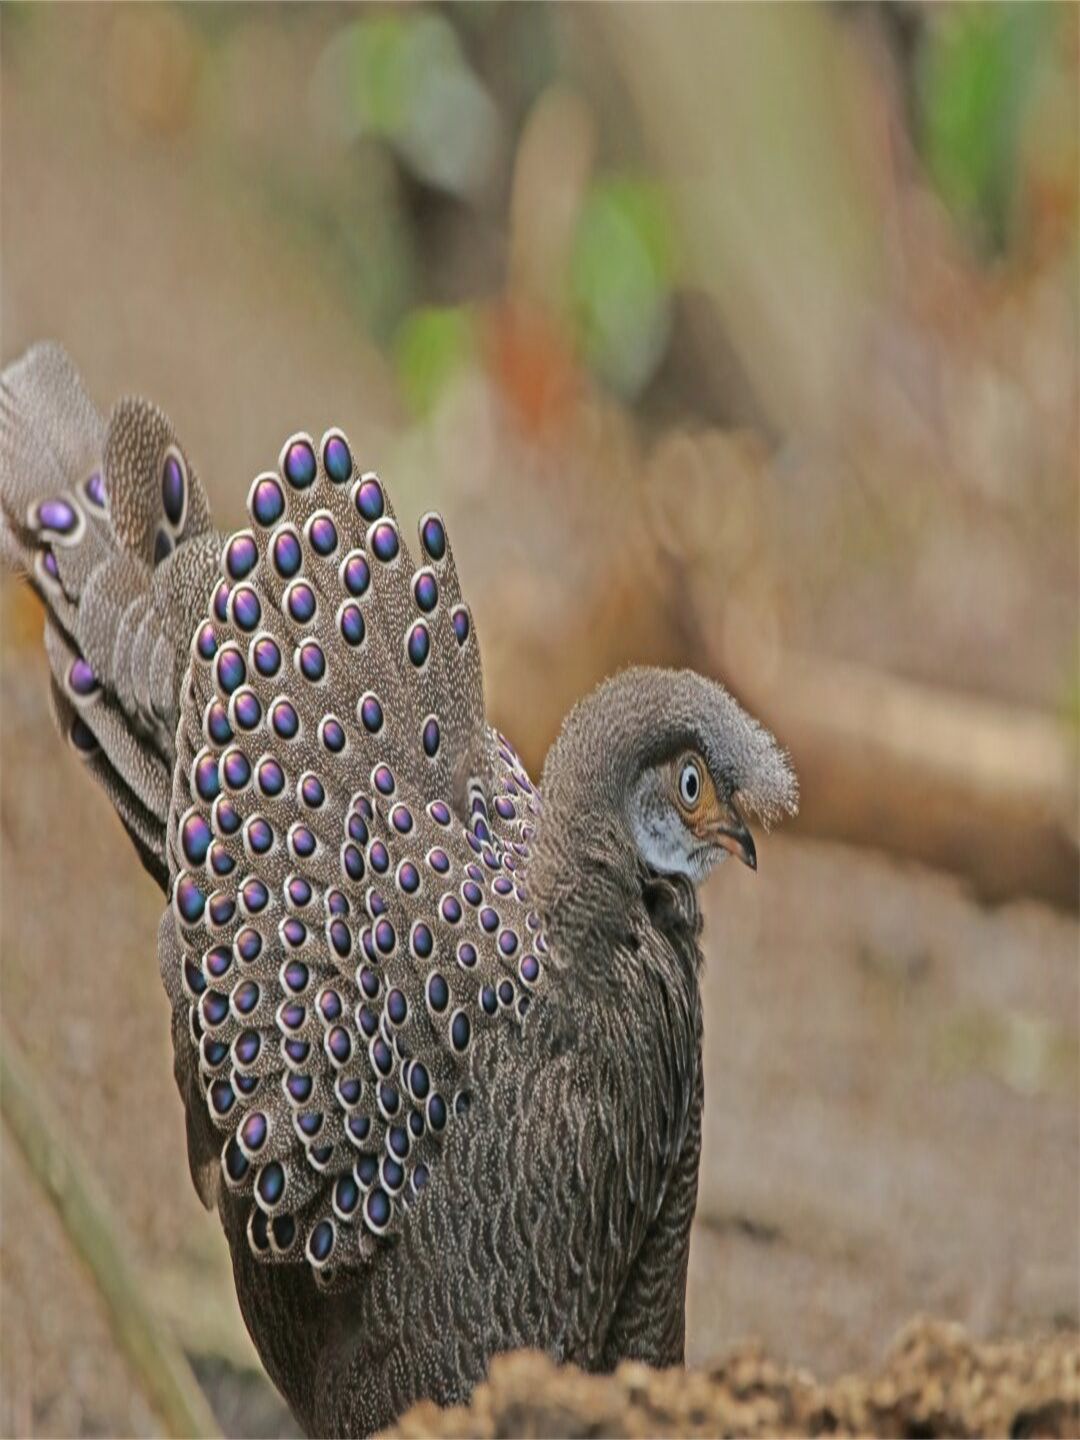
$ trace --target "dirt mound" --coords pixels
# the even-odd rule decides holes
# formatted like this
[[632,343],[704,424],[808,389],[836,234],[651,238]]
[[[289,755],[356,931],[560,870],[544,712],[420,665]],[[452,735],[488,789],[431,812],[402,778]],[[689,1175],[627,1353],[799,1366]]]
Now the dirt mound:
[[471,1406],[441,1411],[429,1402],[413,1408],[390,1434],[397,1436],[527,1437],[843,1435],[904,1436],[1080,1436],[1080,1336],[1070,1332],[1039,1342],[975,1343],[960,1326],[918,1318],[901,1332],[879,1371],[821,1384],[807,1372],[784,1367],[768,1359],[756,1345],[740,1347],[705,1370],[655,1372],[637,1363],[625,1363],[612,1376],[592,1376],[572,1367],[559,1368],[542,1354],[523,1352],[494,1360],[489,1381],[475,1391]]

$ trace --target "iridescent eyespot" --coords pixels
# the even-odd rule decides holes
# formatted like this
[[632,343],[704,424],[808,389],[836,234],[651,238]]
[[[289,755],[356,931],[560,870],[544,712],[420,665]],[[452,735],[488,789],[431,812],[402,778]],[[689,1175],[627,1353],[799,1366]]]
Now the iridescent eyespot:
[[204,817],[199,812],[191,812],[181,826],[181,841],[184,855],[189,864],[196,866],[202,864],[206,857],[212,839],[210,828]]
[[318,729],[319,738],[326,749],[335,754],[340,753],[344,750],[347,742],[344,729],[336,717],[330,715],[323,718],[320,722]]
[[208,620],[200,628],[196,634],[195,641],[196,650],[200,658],[205,661],[212,660],[217,650],[217,642],[213,626]]
[[470,629],[470,622],[469,611],[465,605],[458,605],[452,612],[452,625],[457,643],[463,647],[469,637]]
[[336,528],[329,513],[323,511],[312,516],[307,525],[307,537],[312,548],[322,557],[330,556],[338,547],[338,536]]
[[257,769],[257,780],[260,790],[269,797],[277,797],[285,787],[285,776],[281,766],[272,756],[266,756],[259,763]]
[[281,467],[289,484],[297,489],[305,489],[313,483],[317,472],[316,461],[313,447],[306,436],[298,436],[286,443],[281,458]]
[[225,745],[232,738],[233,732],[226,708],[220,700],[216,699],[211,701],[207,708],[204,718],[204,728],[209,739],[217,745]]
[[370,586],[370,567],[362,551],[353,551],[344,560],[340,569],[340,574],[343,585],[354,598],[361,598]]
[[231,694],[246,678],[246,665],[237,647],[231,646],[220,650],[216,659],[217,682],[220,688],[226,695]]
[[417,573],[413,581],[413,593],[418,608],[425,613],[431,613],[435,608],[438,601],[438,585],[434,574],[429,568]]
[[421,522],[420,528],[421,540],[426,553],[437,562],[444,559],[446,552],[446,535],[440,516],[430,512]]
[[182,458],[175,447],[170,446],[165,458],[161,481],[162,503],[166,518],[175,532],[182,530],[187,507],[187,488],[185,468]]
[[245,836],[248,847],[255,855],[264,855],[271,849],[274,843],[274,833],[272,827],[263,817],[257,815],[252,817],[246,822],[245,831]]
[[50,531],[56,536],[72,539],[80,532],[81,515],[78,509],[63,497],[53,497],[39,502],[30,509],[30,523],[34,528]]
[[378,478],[373,474],[365,474],[354,488],[354,503],[359,514],[368,521],[378,520],[384,513],[385,507],[383,494]]
[[384,563],[390,563],[396,558],[399,552],[399,544],[396,526],[392,521],[380,521],[370,531],[369,542],[372,550],[378,559]]
[[250,532],[241,532],[231,537],[226,547],[224,559],[225,568],[231,578],[237,581],[244,579],[254,568],[258,559],[258,551],[253,537]]
[[261,605],[253,589],[245,585],[234,590],[231,597],[233,619],[238,628],[246,632],[255,631],[261,619]]
[[277,673],[281,662],[280,652],[275,642],[268,636],[264,635],[254,642],[251,653],[254,665],[259,674],[266,678],[271,678]]
[[284,599],[288,613],[295,622],[305,624],[311,621],[316,611],[316,599],[311,587],[303,581],[297,580],[286,590]]
[[298,788],[298,792],[303,803],[309,808],[316,809],[322,805],[325,799],[325,790],[319,778],[310,771],[301,777]]
[[422,668],[427,660],[430,648],[430,634],[426,625],[421,621],[413,625],[406,638],[406,650],[410,661],[418,669]]
[[352,458],[347,444],[343,436],[331,433],[324,441],[323,452],[323,462],[328,476],[334,483],[341,483],[350,477],[352,470]]
[[96,508],[107,509],[107,497],[102,476],[99,470],[95,470],[86,481],[84,487],[84,492],[87,498]]
[[248,499],[249,510],[258,524],[265,528],[273,525],[280,519],[285,509],[284,495],[275,477],[264,475],[253,482]]
[[369,692],[362,697],[358,708],[361,720],[366,730],[370,733],[374,734],[381,730],[383,723],[383,711],[377,697],[373,693]]
[[338,616],[339,628],[342,636],[349,645],[356,647],[363,643],[366,632],[366,625],[359,607],[352,603],[347,603],[340,607]]
[[458,1009],[452,1018],[450,1028],[452,1046],[457,1052],[461,1053],[467,1050],[471,1037],[471,1023],[466,1011]]
[[283,529],[276,534],[272,543],[272,552],[274,567],[281,578],[290,579],[298,573],[302,566],[302,552],[299,538],[292,529]]
[[275,733],[281,738],[287,740],[295,738],[299,729],[299,718],[294,706],[286,699],[282,697],[273,702],[270,713],[271,723]]
[[182,873],[177,882],[175,890],[175,902],[181,917],[187,924],[194,924],[202,915],[205,905],[205,898],[199,889],[194,879],[190,874]]
[[295,662],[299,670],[307,680],[313,683],[317,683],[323,679],[326,671],[325,656],[317,641],[309,640],[300,645],[295,654]]

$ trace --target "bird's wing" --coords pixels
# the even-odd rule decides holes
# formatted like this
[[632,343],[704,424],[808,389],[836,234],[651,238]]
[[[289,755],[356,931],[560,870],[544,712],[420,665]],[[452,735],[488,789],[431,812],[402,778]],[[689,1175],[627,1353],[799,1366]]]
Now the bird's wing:
[[25,572],[46,605],[46,645],[52,673],[51,692],[55,721],[108,794],[149,870],[165,886],[165,831],[172,784],[173,750],[180,682],[195,612],[208,594],[217,554],[204,493],[164,415],[140,399],[119,402],[106,425],[91,402],[72,363],[59,346],[42,343],[0,375],[0,559]]
[[700,1056],[700,1013],[697,1025],[697,1061],[691,1081],[693,1098],[670,1172],[662,1187],[659,1207],[649,1225],[628,1274],[605,1339],[601,1368],[607,1369],[628,1358],[639,1359],[660,1369],[684,1363],[686,1274],[688,1269],[691,1228],[697,1199],[704,1089],[704,1079]]
[[345,436],[335,429],[317,442],[302,434],[285,443],[276,469],[255,479],[248,496],[249,525],[223,543],[218,582],[203,620],[195,626],[183,685],[168,840],[172,932],[163,926],[160,961],[177,1013],[178,1072],[184,1090],[195,1071],[218,1139],[217,1171],[200,1148],[191,1165],[206,1199],[218,1183],[251,1200],[248,1233],[253,1252],[267,1260],[308,1261],[322,1278],[360,1264],[419,1199],[457,1112],[468,1106],[473,1041],[491,1025],[519,1025],[541,976],[545,944],[521,878],[539,798],[511,748],[486,726],[478,645],[442,522],[434,513],[419,521],[421,566],[415,568],[379,478],[358,472]]
[[[362,1306],[343,1307],[335,1322],[334,1343],[321,1348],[312,1430],[322,1434],[372,1433],[425,1395],[446,1404],[465,1397],[486,1372],[492,1354],[531,1347],[589,1368],[610,1368],[627,1355],[666,1365],[681,1357],[688,1233],[696,1188],[700,1112],[699,1017],[694,946],[679,956],[657,932],[640,944],[650,950],[647,966],[639,967],[640,951],[617,948],[592,984],[554,987],[530,1013],[521,1037],[489,1031],[476,1037],[474,1063],[483,1080],[468,1118],[449,1132],[425,1202],[410,1218],[402,1244],[390,1248],[366,1279]],[[402,1364],[402,1337],[407,1337],[408,1364]],[[552,969],[564,962],[555,945]]]

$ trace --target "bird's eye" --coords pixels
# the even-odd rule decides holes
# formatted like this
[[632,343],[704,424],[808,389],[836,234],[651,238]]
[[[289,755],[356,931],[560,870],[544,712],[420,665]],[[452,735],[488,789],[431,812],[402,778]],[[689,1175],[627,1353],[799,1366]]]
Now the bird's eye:
[[702,783],[700,768],[697,762],[692,759],[687,759],[683,764],[680,771],[678,784],[680,800],[685,808],[689,810],[695,809],[701,797]]

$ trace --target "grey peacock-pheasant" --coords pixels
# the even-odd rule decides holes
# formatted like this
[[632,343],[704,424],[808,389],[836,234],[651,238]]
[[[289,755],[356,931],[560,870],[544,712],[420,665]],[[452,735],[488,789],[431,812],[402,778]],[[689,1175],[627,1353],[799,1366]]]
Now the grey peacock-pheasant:
[[114,804],[144,863],[169,896],[158,936],[194,1185],[225,1226],[242,1314],[271,1376],[309,1432],[355,1434],[382,1427],[418,1398],[459,1402],[483,1376],[492,1353],[527,1345],[595,1370],[632,1356],[660,1366],[682,1361],[689,1230],[696,1200],[702,1105],[697,885],[729,851],[754,867],[756,853],[740,805],[767,821],[796,808],[797,783],[781,749],[721,686],[690,672],[632,669],[605,683],[570,714],[535,787],[508,740],[486,724],[479,645],[440,517],[422,517],[416,565],[378,477],[360,471],[344,433],[293,436],[248,492],[249,527],[225,539],[213,530],[205,493],[165,417],[146,401],[123,400],[104,423],[62,350],[43,344],[7,369],[0,380],[0,546],[44,599],[55,719]]

